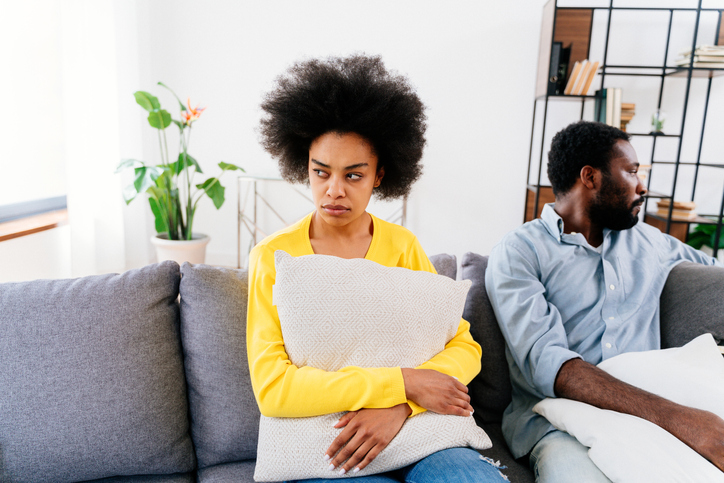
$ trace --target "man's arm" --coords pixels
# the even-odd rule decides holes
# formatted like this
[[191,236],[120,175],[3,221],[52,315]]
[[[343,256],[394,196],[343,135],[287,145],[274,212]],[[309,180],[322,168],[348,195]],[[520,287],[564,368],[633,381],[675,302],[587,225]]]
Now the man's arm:
[[713,413],[683,406],[620,381],[597,367],[580,359],[571,359],[562,365],[556,377],[554,388],[557,396],[579,401],[604,409],[611,410],[636,416],[656,424],[669,432],[724,471],[724,421]]

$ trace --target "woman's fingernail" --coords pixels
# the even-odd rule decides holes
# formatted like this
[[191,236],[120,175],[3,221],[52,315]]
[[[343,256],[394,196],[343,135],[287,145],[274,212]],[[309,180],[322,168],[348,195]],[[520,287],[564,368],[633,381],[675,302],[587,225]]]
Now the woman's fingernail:
[[334,464],[330,464],[328,468],[329,471],[333,471],[335,468]]
[[324,457],[324,461],[328,461],[331,457],[327,454],[325,454]]
[[345,474],[346,472],[347,471],[343,468],[339,471],[339,475],[341,476]]
[[475,411],[470,411],[469,416],[472,417],[474,412]]
[[360,471],[359,467],[355,467],[352,472],[354,474],[355,474]]

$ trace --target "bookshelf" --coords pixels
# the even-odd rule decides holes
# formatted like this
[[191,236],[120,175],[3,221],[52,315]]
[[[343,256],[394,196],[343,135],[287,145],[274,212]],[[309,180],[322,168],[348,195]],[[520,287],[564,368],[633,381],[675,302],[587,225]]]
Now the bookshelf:
[[[722,222],[724,215],[724,185],[718,212],[706,214],[690,219],[683,219],[673,215],[674,203],[669,203],[668,217],[649,211],[649,200],[660,199],[693,201],[702,178],[702,169],[724,169],[721,159],[703,159],[702,150],[707,120],[716,109],[710,109],[711,89],[722,89],[721,81],[716,79],[724,74],[724,68],[706,68],[692,62],[687,66],[671,65],[670,53],[691,48],[692,53],[701,44],[724,45],[724,8],[703,8],[703,0],[698,0],[696,7],[650,7],[617,6],[615,0],[609,0],[602,6],[570,6],[570,1],[561,7],[561,0],[548,0],[543,11],[527,175],[524,222],[540,216],[543,206],[554,200],[551,187],[542,183],[542,175],[545,168],[544,157],[550,145],[550,138],[558,129],[551,127],[550,119],[556,109],[564,105],[568,123],[584,119],[593,120],[598,118],[596,96],[586,93],[579,95],[564,95],[553,90],[552,83],[560,71],[552,66],[561,45],[570,47],[567,71],[568,76],[575,61],[590,59],[592,38],[603,38],[602,54],[597,77],[590,92],[617,86],[617,80],[622,77],[649,78],[657,83],[657,89],[651,89],[647,95],[656,96],[656,109],[661,109],[664,95],[675,96],[681,107],[676,117],[681,122],[675,126],[667,125],[666,134],[645,132],[629,132],[633,137],[650,140],[650,159],[639,159],[642,164],[649,164],[651,168],[646,180],[647,188],[651,188],[651,179],[664,167],[671,172],[671,187],[664,192],[650,192],[644,207],[644,221],[686,242],[691,224],[716,224],[714,256],[717,256],[719,240],[724,237]],[[636,12],[657,15],[661,18],[668,18],[663,60],[651,65],[622,65],[608,62],[609,47],[614,39],[612,35],[612,17],[619,19]],[[698,89],[706,89],[701,127],[693,130],[695,121],[690,113],[690,93],[695,82]],[[681,27],[681,22],[674,22],[678,15],[688,15],[695,18],[687,42],[681,44],[682,35],[676,29]],[[694,170],[689,192],[680,186],[679,176],[681,167]],[[695,159],[681,157],[685,135],[688,141],[699,144]],[[707,20],[715,19],[716,25],[713,36],[700,34],[700,22],[705,14]],[[685,81],[685,89],[666,89],[667,80],[682,77]],[[657,143],[666,150],[669,160],[664,160],[657,150]],[[573,116],[571,106],[578,106]]]

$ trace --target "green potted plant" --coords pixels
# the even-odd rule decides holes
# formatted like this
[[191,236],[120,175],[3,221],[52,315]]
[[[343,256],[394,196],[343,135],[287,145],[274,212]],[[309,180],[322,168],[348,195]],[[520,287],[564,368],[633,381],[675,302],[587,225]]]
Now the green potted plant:
[[[157,250],[158,260],[175,260],[179,262],[204,263],[206,245],[211,240],[208,236],[192,231],[198,202],[207,195],[218,210],[225,202],[225,189],[218,180],[225,171],[245,171],[240,167],[223,161],[218,163],[221,172],[215,177],[210,177],[199,183],[193,179],[204,172],[188,151],[192,125],[206,108],[192,108],[189,100],[185,106],[175,93],[162,83],[157,83],[168,89],[178,102],[180,109],[180,119],[173,119],[169,113],[161,107],[157,98],[144,90],[133,93],[137,103],[148,112],[148,123],[157,130],[161,156],[161,164],[151,164],[134,159],[122,159],[115,173],[128,169],[134,169],[134,181],[124,189],[123,196],[127,205],[142,193],[148,194],[148,201],[155,220],[156,236],[151,239]],[[178,156],[170,157],[165,129],[172,124],[179,128],[179,143]]]
[[[697,224],[690,233],[687,243],[694,248],[701,250],[710,255],[713,256],[713,247],[715,246],[717,225],[713,224]],[[720,249],[719,256],[724,252],[724,228],[722,228],[722,232],[720,235],[718,248]]]

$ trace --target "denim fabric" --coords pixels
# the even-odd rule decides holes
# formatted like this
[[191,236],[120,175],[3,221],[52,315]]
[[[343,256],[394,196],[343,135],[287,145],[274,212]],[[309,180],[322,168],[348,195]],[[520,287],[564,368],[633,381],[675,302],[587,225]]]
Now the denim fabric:
[[528,223],[511,232],[492,250],[486,272],[486,289],[507,345],[506,351],[512,383],[512,401],[503,415],[503,433],[515,458],[528,454],[534,444],[553,428],[545,419],[530,410],[544,397],[554,397],[554,380],[563,363],[573,358],[581,358],[594,365],[621,353],[660,348],[659,298],[670,270],[684,260],[709,265],[721,263],[647,224],[640,223],[628,230],[616,231],[605,229],[600,251],[590,246],[582,234],[565,233],[562,220],[550,204],[544,207],[541,218]]
[[[445,483],[449,482],[466,483],[496,483],[508,481],[501,471],[505,468],[469,448],[451,448],[434,453],[416,463],[395,471],[377,475],[354,478],[354,483]],[[329,483],[329,479],[307,479],[289,483]]]
[[566,432],[556,430],[544,436],[535,446],[530,455],[530,465],[535,474],[536,483],[611,483],[609,479],[604,475],[588,456],[588,448]]

